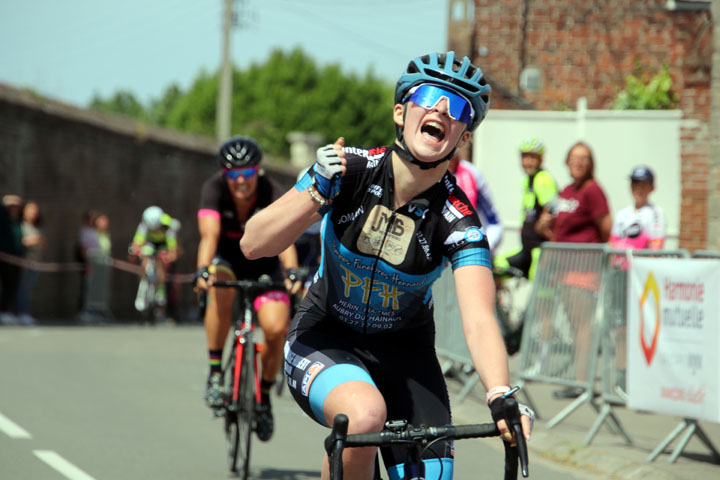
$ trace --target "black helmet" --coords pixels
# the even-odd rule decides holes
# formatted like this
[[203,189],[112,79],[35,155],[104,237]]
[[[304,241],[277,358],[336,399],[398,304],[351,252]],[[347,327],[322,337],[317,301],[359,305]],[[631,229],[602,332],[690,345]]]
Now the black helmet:
[[258,143],[253,138],[246,136],[235,136],[224,142],[221,146],[218,153],[218,162],[222,168],[239,168],[258,165],[262,159],[262,150]]

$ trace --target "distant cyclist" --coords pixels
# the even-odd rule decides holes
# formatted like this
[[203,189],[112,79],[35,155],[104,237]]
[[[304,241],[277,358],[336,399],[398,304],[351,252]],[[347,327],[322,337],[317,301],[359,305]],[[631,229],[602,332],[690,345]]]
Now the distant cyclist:
[[662,249],[664,245],[666,232],[666,220],[662,208],[650,202],[649,197],[654,190],[654,174],[648,166],[637,166],[630,173],[631,191],[633,198],[633,204],[627,206],[620,210],[615,218],[610,235],[610,243],[614,248],[625,249]]
[[449,162],[449,171],[454,174],[458,185],[467,196],[470,202],[476,210],[479,216],[487,236],[491,252],[495,253],[498,246],[502,239],[504,229],[500,221],[499,215],[494,205],[488,184],[485,178],[477,167],[469,161],[463,159],[459,149]]
[[512,266],[522,271],[525,278],[533,279],[534,274],[534,267],[539,255],[539,246],[548,239],[536,231],[535,226],[545,206],[549,204],[558,194],[556,184],[551,174],[542,168],[543,157],[546,148],[544,142],[536,137],[530,137],[521,142],[519,150],[521,158],[521,166],[527,175],[524,180],[522,196],[523,220],[521,231],[521,249],[505,253],[495,259],[495,266],[501,267]]
[[[203,184],[198,217],[200,240],[197,256],[196,290],[208,291],[208,300],[204,318],[210,366],[205,396],[208,406],[215,409],[224,405],[225,395],[221,374],[223,349],[232,322],[232,310],[235,294],[233,289],[212,288],[212,282],[242,279],[256,280],[265,273],[277,281],[286,280],[287,289],[295,294],[302,287],[297,275],[297,253],[293,245],[278,255],[256,260],[248,260],[240,250],[239,241],[243,236],[247,220],[255,213],[264,208],[281,195],[284,189],[262,172],[259,165],[262,159],[262,150],[254,139],[244,136],[236,136],[221,144],[217,159],[221,169]],[[264,339],[261,352],[261,405],[258,414],[257,435],[265,442],[272,436],[274,425],[270,401],[270,392],[281,367],[286,328],[290,317],[290,299],[286,291],[272,291],[257,297],[254,302]]]
[[142,270],[144,270],[148,258],[143,253],[143,246],[147,245],[151,246],[156,257],[158,284],[156,288],[156,300],[160,306],[165,306],[167,298],[165,285],[170,267],[177,260],[178,252],[178,244],[177,235],[180,228],[180,222],[172,217],[157,206],[150,206],[143,211],[142,219],[138,226],[134,235],[130,249],[130,254],[141,259]]

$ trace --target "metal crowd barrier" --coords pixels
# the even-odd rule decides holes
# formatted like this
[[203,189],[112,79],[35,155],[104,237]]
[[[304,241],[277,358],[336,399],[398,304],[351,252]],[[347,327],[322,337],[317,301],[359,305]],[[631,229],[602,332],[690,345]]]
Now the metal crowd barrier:
[[[602,277],[604,294],[603,321],[601,336],[601,389],[600,393],[601,407],[598,416],[584,440],[584,445],[589,445],[603,424],[607,422],[609,427],[622,435],[629,444],[634,443],[613,412],[613,406],[625,406],[627,402],[626,387],[626,341],[628,280],[629,264],[627,250],[618,250],[608,249]],[[632,250],[632,256],[664,258],[686,258],[690,255],[685,249],[678,250]]]
[[466,344],[458,305],[452,268],[445,268],[441,276],[433,285],[432,289],[436,322],[436,337],[435,342],[437,354],[445,360],[442,366],[444,374],[451,374],[457,378],[463,383],[463,387],[457,396],[457,401],[462,402],[479,381],[478,375],[474,372],[472,360]]
[[[602,322],[602,275],[607,247],[603,244],[563,243],[548,242],[543,244],[529,302],[526,310],[520,355],[519,382],[521,387],[530,382],[541,382],[581,388],[583,392],[563,410],[550,420],[547,425],[551,429],[586,401],[599,411],[599,407],[594,403],[594,385]],[[538,411],[526,387],[521,390],[532,409]]]

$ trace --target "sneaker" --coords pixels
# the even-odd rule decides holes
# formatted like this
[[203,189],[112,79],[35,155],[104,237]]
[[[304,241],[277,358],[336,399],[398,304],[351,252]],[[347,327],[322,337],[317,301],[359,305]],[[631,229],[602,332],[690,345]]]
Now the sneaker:
[[[223,378],[221,373],[217,372],[211,374],[208,378],[204,398],[208,406],[216,411],[216,416],[219,410],[226,406],[226,396],[225,389],[222,383]],[[223,415],[221,414],[217,416]]]
[[16,316],[8,312],[4,312],[0,313],[0,324],[3,325],[9,326],[13,326],[18,324],[18,320]]
[[264,442],[268,441],[272,436],[274,432],[274,420],[270,403],[260,403],[257,407],[256,411],[257,421],[257,425],[256,432],[259,439]]
[[554,397],[560,399],[570,399],[577,398],[585,392],[585,388],[569,386],[565,388],[552,393]]
[[36,321],[34,317],[32,315],[25,313],[26,314],[21,314],[18,318],[19,324],[23,326],[32,326],[36,325]]

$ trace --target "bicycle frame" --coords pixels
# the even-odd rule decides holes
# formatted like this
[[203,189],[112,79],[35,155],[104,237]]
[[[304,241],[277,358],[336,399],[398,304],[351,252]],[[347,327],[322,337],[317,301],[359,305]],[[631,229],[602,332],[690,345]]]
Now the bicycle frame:
[[233,362],[232,383],[232,400],[231,407],[237,404],[239,397],[240,378],[243,373],[243,356],[246,347],[253,350],[253,363],[255,399],[256,403],[260,403],[260,379],[258,373],[258,367],[257,356],[259,352],[259,347],[255,342],[254,336],[255,330],[254,313],[251,300],[245,295],[243,299],[244,307],[244,311],[243,320],[236,325],[234,344],[234,355],[229,358],[225,370],[230,366],[229,363]]
[[[260,380],[258,361],[260,348],[255,339],[255,321],[256,315],[253,305],[254,298],[265,291],[284,289],[284,285],[261,279],[259,282],[247,281],[222,281],[213,283],[213,287],[229,287],[237,289],[243,314],[234,323],[234,333],[231,356],[229,355],[222,372],[224,384],[229,385],[231,396],[224,413],[225,421],[225,431],[229,447],[228,451],[230,472],[237,473],[242,480],[248,479],[251,437],[255,429],[255,410],[261,401]],[[237,466],[239,453],[242,459],[239,472]]]
[[157,283],[157,269],[156,260],[154,255],[148,255],[144,271],[139,283],[135,301],[135,308],[140,312],[151,312],[156,306],[156,299],[155,295]]

